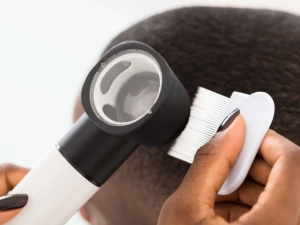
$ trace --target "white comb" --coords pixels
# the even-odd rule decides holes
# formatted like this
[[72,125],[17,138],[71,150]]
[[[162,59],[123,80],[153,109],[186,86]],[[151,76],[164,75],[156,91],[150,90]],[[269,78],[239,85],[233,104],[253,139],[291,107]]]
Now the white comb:
[[237,92],[233,92],[230,98],[225,97],[221,95],[201,87],[199,87],[195,98],[191,107],[190,117],[185,129],[175,141],[168,152],[169,155],[189,163],[193,162],[196,151],[210,140],[216,132],[219,126],[224,119],[228,115],[237,108],[239,108],[241,114],[244,118],[246,123],[246,134],[243,147],[235,163],[231,169],[227,178],[218,194],[225,195],[232,193],[240,186],[246,177],[256,155],[260,145],[273,119],[275,109],[273,100],[267,93],[259,92],[249,95]]
[[219,126],[222,121],[222,117],[229,103],[230,99],[221,95],[204,88],[199,87],[195,98],[191,107],[190,117],[187,126],[181,134],[175,141],[168,153],[169,155],[187,162],[192,163],[196,152],[199,148],[208,142],[216,132]]

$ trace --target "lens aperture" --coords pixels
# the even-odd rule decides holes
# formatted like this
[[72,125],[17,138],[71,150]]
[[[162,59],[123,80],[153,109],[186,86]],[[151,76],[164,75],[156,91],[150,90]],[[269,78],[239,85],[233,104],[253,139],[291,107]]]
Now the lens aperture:
[[118,94],[116,102],[116,106],[117,116],[119,122],[129,122],[133,120],[137,119],[150,111],[157,97],[159,90],[159,77],[157,74],[150,72],[142,72],[131,77],[124,85]]

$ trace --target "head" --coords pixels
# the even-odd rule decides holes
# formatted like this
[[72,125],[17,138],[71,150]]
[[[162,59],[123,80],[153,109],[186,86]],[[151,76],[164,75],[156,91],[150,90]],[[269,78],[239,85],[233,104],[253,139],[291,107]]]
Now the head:
[[[154,16],[139,23],[123,32],[110,42],[106,50],[123,41],[132,40],[140,41],[149,45],[162,55],[187,90],[192,102],[198,86],[202,86],[216,92],[229,97],[234,90],[250,94],[257,91],[263,91],[269,93],[275,101],[276,112],[271,128],[299,145],[300,141],[300,43],[300,17],[286,13],[263,10],[194,7],[170,11]],[[171,142],[163,146],[153,147],[140,146],[101,188],[99,192],[85,205],[82,211],[83,216],[93,224],[114,225],[118,224],[127,225],[153,225],[157,223],[158,216],[162,205],[167,198],[179,185],[189,167],[187,163],[180,161],[167,155]],[[75,108],[75,120],[84,112],[79,98]]]

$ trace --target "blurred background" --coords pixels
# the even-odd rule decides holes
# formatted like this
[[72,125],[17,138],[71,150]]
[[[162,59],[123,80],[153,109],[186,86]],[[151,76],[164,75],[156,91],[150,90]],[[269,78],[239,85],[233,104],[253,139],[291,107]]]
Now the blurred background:
[[[1,106],[0,117],[0,164],[8,162],[31,168],[43,157],[46,153],[64,134],[72,126],[73,107],[86,75],[98,60],[101,53],[112,38],[122,31],[139,21],[150,16],[167,10],[181,7],[198,5],[211,6],[261,8],[285,11],[300,15],[300,0],[273,1],[263,0],[177,0],[145,0],[141,1],[135,0],[124,1],[118,0],[105,1],[101,0],[53,0],[49,1],[31,0],[24,1],[20,0],[0,0],[0,102]],[[67,224],[72,225],[87,225],[77,213]]]

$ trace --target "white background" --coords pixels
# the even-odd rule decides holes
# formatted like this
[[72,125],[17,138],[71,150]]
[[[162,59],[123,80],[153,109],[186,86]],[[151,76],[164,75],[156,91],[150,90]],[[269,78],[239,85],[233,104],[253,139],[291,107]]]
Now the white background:
[[[175,0],[138,0],[97,0],[53,0],[49,1],[33,0],[0,0],[0,152],[0,163],[10,162],[31,168],[42,158],[51,146],[57,142],[72,125],[72,113],[75,99],[88,72],[97,61],[102,51],[112,38],[122,31],[144,18],[163,11],[184,6],[201,5],[261,8],[275,9],[300,14],[300,1],[290,0],[280,1],[254,0],[250,1],[230,0]],[[86,224],[77,213],[67,224],[71,225],[82,225]]]

